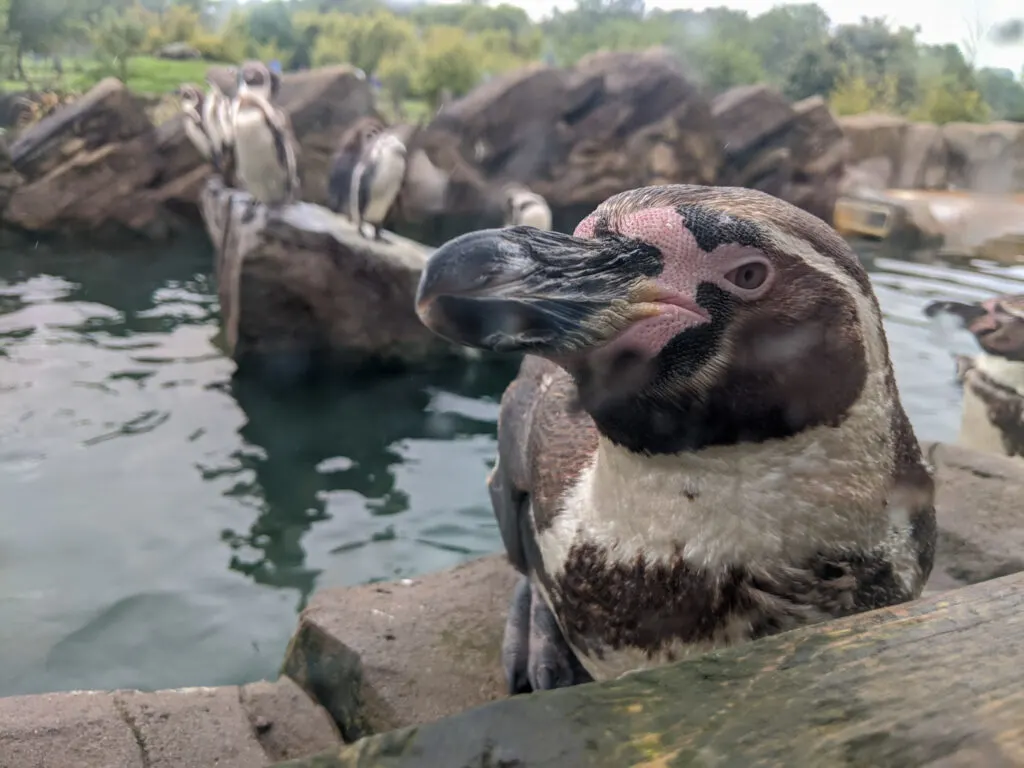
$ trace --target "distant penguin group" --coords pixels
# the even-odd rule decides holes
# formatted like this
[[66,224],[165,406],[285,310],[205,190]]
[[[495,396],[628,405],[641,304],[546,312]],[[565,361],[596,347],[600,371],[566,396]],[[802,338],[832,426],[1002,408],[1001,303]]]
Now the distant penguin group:
[[287,115],[273,104],[280,87],[280,77],[261,62],[249,61],[237,69],[236,95],[230,100],[213,79],[207,78],[208,91],[204,94],[194,85],[186,84],[178,88],[185,120],[185,132],[202,157],[210,162],[229,187],[237,181],[251,194],[251,205],[244,218],[250,221],[258,204],[274,207],[294,202],[298,199],[300,190],[297,159],[297,145]]

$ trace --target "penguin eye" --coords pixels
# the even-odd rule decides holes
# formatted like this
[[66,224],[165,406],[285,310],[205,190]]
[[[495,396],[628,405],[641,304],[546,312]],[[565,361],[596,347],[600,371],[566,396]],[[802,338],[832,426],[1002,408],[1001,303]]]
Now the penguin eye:
[[761,262],[757,261],[741,265],[732,270],[725,275],[725,279],[732,283],[737,287],[744,290],[754,290],[762,286],[768,278],[769,271],[767,266]]

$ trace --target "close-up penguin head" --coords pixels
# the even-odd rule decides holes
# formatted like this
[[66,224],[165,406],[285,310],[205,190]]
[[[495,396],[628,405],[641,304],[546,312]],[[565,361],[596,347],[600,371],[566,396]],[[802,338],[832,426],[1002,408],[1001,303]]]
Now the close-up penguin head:
[[523,227],[474,232],[449,241],[431,256],[421,278],[417,299],[418,316],[434,332],[453,341],[485,350],[526,352],[548,358],[570,372],[577,384],[582,404],[605,434],[626,445],[642,424],[644,450],[668,450],[785,436],[822,424],[838,425],[860,396],[872,371],[887,380],[890,370],[880,314],[865,271],[843,240],[821,220],[769,195],[745,189],[672,185],[633,190],[610,197],[578,225],[573,236]]

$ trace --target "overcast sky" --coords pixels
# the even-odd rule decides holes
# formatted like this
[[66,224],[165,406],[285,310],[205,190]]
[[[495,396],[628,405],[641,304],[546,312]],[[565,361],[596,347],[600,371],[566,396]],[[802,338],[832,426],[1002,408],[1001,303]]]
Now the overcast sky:
[[[906,26],[921,25],[921,41],[928,43],[962,42],[977,19],[989,26],[1007,19],[1024,15],[1024,0],[939,0],[935,3],[924,0],[818,0],[818,4],[828,13],[833,23],[858,22],[861,16],[886,16],[893,24]],[[647,0],[647,7],[668,9],[689,8],[700,10],[707,7],[724,6],[757,15],[780,3],[776,0],[720,0],[711,3],[689,2],[682,0]],[[979,48],[977,63],[981,66],[1006,67],[1019,74],[1024,63],[1024,46],[1005,47],[984,42]],[[535,19],[548,14],[554,6],[564,10],[575,6],[572,0],[506,0],[523,8]]]

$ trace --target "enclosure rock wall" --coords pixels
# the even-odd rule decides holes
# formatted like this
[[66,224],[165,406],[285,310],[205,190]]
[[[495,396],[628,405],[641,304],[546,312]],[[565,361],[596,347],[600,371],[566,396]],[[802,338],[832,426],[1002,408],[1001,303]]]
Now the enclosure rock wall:
[[840,118],[839,122],[850,146],[847,174],[843,182],[844,190],[897,188],[901,189],[960,190],[1002,194],[1024,192],[1024,123],[998,122],[985,124],[965,123],[950,123],[941,126],[929,123],[915,123],[901,117],[878,114],[863,114]]
[[[180,114],[155,127],[147,116],[144,103],[115,78],[105,79],[79,100],[31,126],[9,147],[11,173],[0,153],[0,217],[7,225],[34,232],[109,234],[131,233],[158,240],[196,220],[199,194],[210,169],[186,137]],[[319,202],[326,200],[326,173],[336,136],[358,117],[373,113],[373,99],[368,84],[352,67],[337,66],[283,76],[279,104],[288,112],[301,145],[300,168],[304,178],[304,199]],[[223,81],[230,92],[230,78],[225,71],[212,71],[211,75]]]
[[[845,145],[838,125],[820,98],[793,104],[764,86],[737,88],[711,101],[665,50],[641,52],[598,52],[566,70],[536,64],[485,83],[463,98],[445,105],[427,125],[400,127],[409,147],[410,166],[395,215],[402,223],[432,231],[402,231],[431,243],[474,228],[501,224],[501,187],[509,181],[524,183],[549,200],[557,228],[570,231],[581,218],[610,195],[639,186],[670,183],[723,184],[757,187],[829,219],[843,169]],[[11,197],[0,216],[8,225],[35,232],[131,232],[158,239],[195,220],[200,192],[210,170],[186,137],[180,113],[154,126],[142,101],[111,77],[75,102],[28,128],[10,147],[13,176],[0,164],[0,202]],[[277,102],[289,115],[300,146],[299,161],[303,201],[324,204],[331,159],[347,129],[362,117],[379,119],[365,75],[347,65],[284,75]],[[230,95],[234,87],[229,69],[213,67],[208,74]]]
[[[599,52],[584,58],[574,69],[558,69],[537,65],[490,81],[463,98],[444,106],[418,138],[435,164],[452,174],[445,206],[446,216],[501,221],[497,191],[506,181],[522,182],[545,197],[553,211],[556,228],[571,231],[578,219],[612,194],[640,186],[669,183],[728,184],[758,187],[829,219],[843,169],[844,149],[841,130],[821,99],[813,99],[793,105],[767,87],[736,88],[710,102],[704,92],[682,71],[671,55],[660,48],[642,52]],[[416,205],[406,205],[408,214],[416,218]]]

